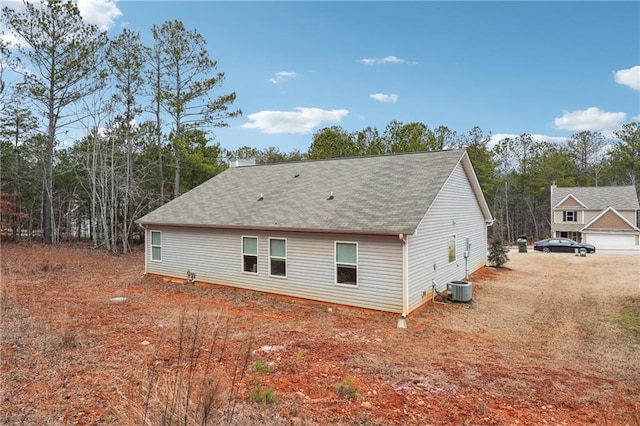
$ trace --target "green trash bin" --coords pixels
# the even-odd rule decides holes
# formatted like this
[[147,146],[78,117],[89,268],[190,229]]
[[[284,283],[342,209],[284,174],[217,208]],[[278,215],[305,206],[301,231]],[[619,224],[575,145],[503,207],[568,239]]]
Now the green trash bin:
[[520,238],[517,240],[518,244],[519,252],[522,253],[527,253],[527,242],[526,238]]

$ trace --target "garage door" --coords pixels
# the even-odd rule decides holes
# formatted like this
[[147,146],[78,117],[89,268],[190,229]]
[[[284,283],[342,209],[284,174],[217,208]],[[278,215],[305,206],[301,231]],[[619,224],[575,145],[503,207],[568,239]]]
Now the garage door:
[[596,249],[609,248],[630,248],[635,247],[635,235],[626,235],[604,234],[586,234],[586,242],[595,245]]

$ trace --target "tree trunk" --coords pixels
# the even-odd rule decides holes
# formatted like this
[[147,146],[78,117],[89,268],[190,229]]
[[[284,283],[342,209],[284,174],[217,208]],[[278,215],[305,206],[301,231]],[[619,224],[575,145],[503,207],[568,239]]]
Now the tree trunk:
[[[52,198],[53,192],[53,141],[54,135],[49,135],[47,138],[47,145],[45,149],[44,164],[43,194],[42,213],[42,236],[44,244],[51,244],[54,242],[53,233],[53,228],[52,224],[53,220],[53,216],[52,212],[53,208],[53,202]],[[50,126],[50,132],[53,131]]]
[[19,141],[18,130],[18,126],[16,126],[15,144],[14,153],[13,178],[13,190],[12,188],[13,195],[12,199],[13,204],[12,208],[13,210],[12,227],[12,238],[14,242],[18,240],[17,231],[17,220],[19,211],[18,204],[18,168],[19,170],[18,163],[19,156],[18,145]]
[[97,198],[98,194],[96,170],[97,164],[96,140],[92,137],[91,171],[90,169],[89,173],[91,180],[90,184],[91,186],[90,231],[94,249],[98,247],[98,228],[97,205]]
[[181,167],[181,163],[180,152],[179,154],[177,147],[175,150],[175,166],[174,189],[174,198],[177,198],[180,194],[180,181]]
[[161,64],[158,59],[156,63],[156,91],[157,89],[156,98],[156,105],[155,109],[156,121],[156,140],[158,151],[158,168],[159,172],[160,200],[160,205],[164,204],[165,198],[163,162],[162,147],[162,141],[161,100],[160,96],[161,80]]
[[124,212],[123,212],[122,235],[121,234],[122,242],[122,248],[125,255],[129,250],[129,239],[130,233],[129,218],[130,214],[129,211],[131,194],[132,170],[132,144],[128,121],[126,124],[126,135],[125,135],[127,147],[126,164],[126,172],[125,191],[123,203]]

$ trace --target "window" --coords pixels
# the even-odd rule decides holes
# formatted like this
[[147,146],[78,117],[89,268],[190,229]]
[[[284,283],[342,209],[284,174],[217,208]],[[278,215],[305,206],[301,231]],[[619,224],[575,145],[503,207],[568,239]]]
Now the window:
[[156,261],[162,261],[162,240],[160,231],[151,231],[151,260]]
[[270,267],[269,273],[273,276],[277,276],[286,277],[286,258],[287,254],[286,239],[281,239],[269,238],[269,247]]
[[563,221],[566,222],[577,222],[577,211],[563,211]]
[[448,242],[448,259],[449,263],[457,261],[456,260],[456,244],[455,235],[449,237]]
[[242,240],[243,271],[245,272],[258,273],[258,237],[244,237],[243,235]]
[[357,243],[335,242],[335,249],[336,275],[336,282],[340,284],[357,286],[357,262],[358,254]]

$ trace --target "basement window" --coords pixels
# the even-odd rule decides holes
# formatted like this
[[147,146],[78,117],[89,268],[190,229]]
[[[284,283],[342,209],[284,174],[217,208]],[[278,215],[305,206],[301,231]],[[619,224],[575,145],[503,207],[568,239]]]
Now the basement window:
[[286,277],[287,248],[287,243],[286,239],[269,238],[269,274],[272,276]]
[[160,231],[151,231],[151,260],[156,261],[162,261],[162,239]]
[[335,242],[336,283],[338,284],[354,286],[357,286],[358,249],[357,243],[353,242]]
[[258,273],[258,237],[248,237],[242,236],[242,252],[243,272]]

